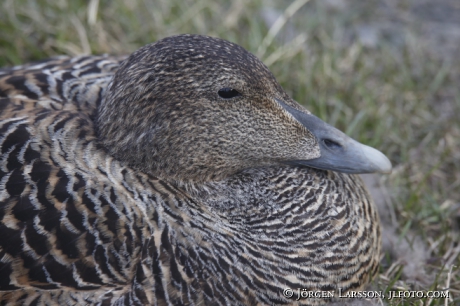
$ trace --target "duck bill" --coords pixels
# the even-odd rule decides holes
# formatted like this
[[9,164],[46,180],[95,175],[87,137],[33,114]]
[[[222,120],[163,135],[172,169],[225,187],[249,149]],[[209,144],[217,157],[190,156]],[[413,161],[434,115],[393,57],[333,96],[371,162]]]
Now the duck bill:
[[383,173],[390,173],[392,168],[391,162],[383,153],[373,148],[360,143],[349,137],[342,132],[326,123],[314,115],[304,113],[292,107],[277,99],[278,103],[299,122],[309,130],[317,139],[320,148],[321,154],[319,158],[308,160],[296,160],[288,161],[285,163],[296,165],[303,165],[315,168],[355,174],[360,173],[372,173],[376,172]]

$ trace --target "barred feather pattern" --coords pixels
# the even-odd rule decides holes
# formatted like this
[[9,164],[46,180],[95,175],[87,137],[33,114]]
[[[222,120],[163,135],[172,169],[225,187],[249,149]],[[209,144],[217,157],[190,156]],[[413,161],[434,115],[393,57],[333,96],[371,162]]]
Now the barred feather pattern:
[[221,181],[194,185],[167,182],[158,178],[129,168],[110,156],[98,143],[94,131],[94,116],[109,81],[123,57],[90,56],[73,58],[57,58],[35,64],[0,70],[0,300],[3,305],[254,305],[295,304],[316,305],[331,301],[327,299],[289,299],[283,296],[284,288],[315,290],[360,290],[367,284],[377,269],[380,250],[380,234],[378,217],[368,194],[359,177],[304,167],[276,166],[247,170]]

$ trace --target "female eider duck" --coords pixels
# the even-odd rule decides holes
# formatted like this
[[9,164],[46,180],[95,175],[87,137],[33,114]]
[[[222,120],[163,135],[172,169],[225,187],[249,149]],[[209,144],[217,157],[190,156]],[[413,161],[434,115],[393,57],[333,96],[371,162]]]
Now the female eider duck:
[[[356,173],[391,171],[391,164],[382,153],[357,142],[320,120],[289,97],[261,61],[238,45],[216,38],[194,35],[179,35],[145,46],[128,57],[92,56],[52,59],[38,63],[0,70],[0,300],[2,305],[231,305],[322,304],[332,300],[330,296],[364,288],[377,270],[380,250],[379,220],[371,199]],[[328,291],[320,296],[299,299],[298,292]]]

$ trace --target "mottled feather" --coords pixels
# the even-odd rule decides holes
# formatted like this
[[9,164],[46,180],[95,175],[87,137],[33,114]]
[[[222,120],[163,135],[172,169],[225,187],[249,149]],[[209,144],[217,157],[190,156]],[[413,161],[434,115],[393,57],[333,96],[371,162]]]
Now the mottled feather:
[[[262,305],[295,303],[281,294],[284,288],[316,290],[357,290],[365,287],[377,270],[380,250],[380,233],[378,217],[371,200],[359,177],[335,172],[263,162],[257,167],[218,167],[196,172],[186,169],[170,179],[171,169],[161,169],[161,162],[149,160],[148,156],[136,157],[154,167],[149,168],[132,160],[137,156],[126,157],[129,146],[117,151],[112,140],[121,141],[117,133],[100,135],[102,117],[97,114],[110,86],[131,86],[134,92],[136,83],[119,84],[112,79],[120,64],[130,68],[133,60],[139,61],[138,54],[123,63],[124,57],[98,56],[62,57],[0,71],[0,302],[4,305]],[[253,91],[270,89],[274,94],[290,101],[271,75],[263,71],[244,77],[257,83]],[[164,90],[164,103],[175,94],[181,95],[181,103],[188,103],[184,88],[173,88],[173,78],[165,76],[172,84],[171,90],[160,84],[159,91]],[[261,65],[242,58],[245,73],[250,73]],[[119,127],[126,130],[137,128],[145,117],[138,113],[131,125]],[[297,302],[310,305],[325,303],[328,299],[305,299]],[[240,56],[241,50],[226,42],[218,41]],[[169,121],[179,111],[169,107]],[[194,147],[175,148],[185,154]],[[203,139],[197,136],[194,140],[199,147]],[[179,116],[176,125],[182,124]]]

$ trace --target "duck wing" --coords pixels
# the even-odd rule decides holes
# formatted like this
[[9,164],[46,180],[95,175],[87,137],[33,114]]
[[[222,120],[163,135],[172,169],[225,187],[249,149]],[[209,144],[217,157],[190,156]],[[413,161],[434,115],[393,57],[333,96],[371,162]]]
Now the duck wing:
[[124,179],[109,177],[120,174],[108,174],[114,162],[96,143],[92,118],[112,75],[123,58],[101,56],[97,57],[57,58],[29,65],[0,70],[0,299],[8,305],[35,303],[51,300],[64,304],[73,301],[77,304],[91,303],[119,297],[130,290],[137,263],[136,258],[141,258],[143,239],[149,236],[149,227],[138,208],[133,202],[133,196],[119,183]]

